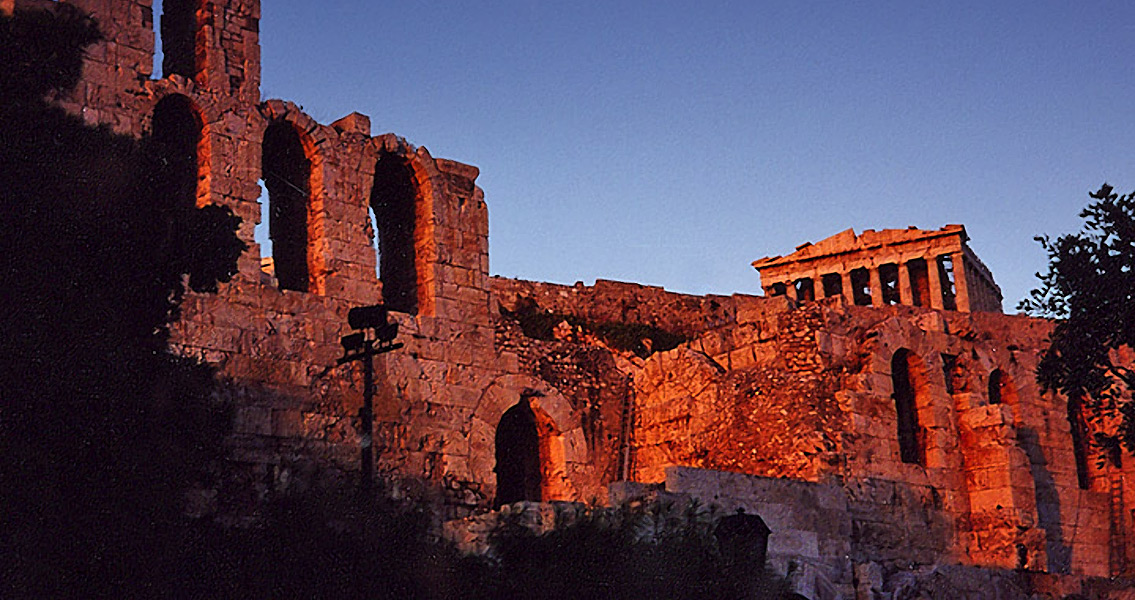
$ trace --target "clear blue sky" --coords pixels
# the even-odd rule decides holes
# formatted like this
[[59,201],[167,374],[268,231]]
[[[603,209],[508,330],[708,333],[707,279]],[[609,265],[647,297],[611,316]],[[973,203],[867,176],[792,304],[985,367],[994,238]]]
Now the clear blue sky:
[[324,124],[356,110],[372,117],[373,133],[394,132],[440,156],[477,165],[489,208],[491,267],[493,274],[565,283],[603,278],[641,282],[689,293],[758,293],[758,277],[749,262],[842,231],[963,223],[1004,291],[1007,312],[1035,285],[1033,275],[1046,260],[1033,235],[1074,231],[1089,192],[1106,180],[1122,191],[1135,190],[1135,111],[1135,10],[1130,2],[701,2],[420,2],[264,1],[261,24],[263,98],[291,99]]

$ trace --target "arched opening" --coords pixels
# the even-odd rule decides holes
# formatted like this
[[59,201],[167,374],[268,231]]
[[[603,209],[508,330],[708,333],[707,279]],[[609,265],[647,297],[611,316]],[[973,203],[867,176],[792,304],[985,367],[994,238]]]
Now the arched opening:
[[716,524],[713,532],[722,553],[727,559],[728,563],[743,570],[762,569],[766,562],[768,542],[771,530],[759,515],[744,514],[744,509],[738,509],[737,514],[726,516],[720,519]]
[[1016,390],[1011,378],[1000,369],[996,369],[989,375],[988,390],[988,396],[989,404],[994,404],[1007,403],[1011,405],[1016,405]]
[[155,107],[152,120],[152,142],[157,160],[157,177],[155,183],[159,196],[188,207],[194,207],[196,203],[200,173],[200,148],[203,137],[203,122],[188,98],[182,95],[170,95],[159,101]]
[[275,120],[266,129],[262,147],[262,169],[264,186],[268,193],[268,210],[261,214],[268,217],[267,227],[271,245],[271,267],[281,290],[309,291],[308,236],[311,166],[298,133],[292,124],[283,120]]
[[163,0],[160,4],[161,14],[159,29],[161,50],[163,54],[162,63],[162,72],[163,78],[175,74],[191,79],[195,78],[200,69],[202,57],[198,51],[198,36],[201,32],[198,14],[201,7],[201,0]]
[[769,289],[769,295],[774,297],[777,296],[782,296],[786,295],[787,291],[787,285],[783,282],[778,282],[773,284]]
[[405,159],[389,153],[382,153],[376,164],[371,199],[376,228],[376,246],[379,277],[383,285],[383,302],[389,309],[413,314],[417,312],[418,302],[416,254],[415,248],[417,188],[412,167]]
[[522,397],[520,402],[505,412],[497,428],[495,439],[495,448],[497,488],[496,506],[522,501],[541,502],[543,483],[540,436],[535,414],[527,397]]
[[894,355],[891,362],[891,374],[897,417],[897,430],[901,460],[905,463],[925,465],[925,433],[919,422],[918,409],[922,395],[926,394],[926,384],[925,369],[920,360],[908,350],[900,349]]

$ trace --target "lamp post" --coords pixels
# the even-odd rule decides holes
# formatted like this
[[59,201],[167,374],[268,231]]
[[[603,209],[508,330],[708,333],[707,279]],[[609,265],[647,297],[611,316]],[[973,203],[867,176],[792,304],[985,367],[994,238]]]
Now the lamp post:
[[353,361],[362,361],[364,368],[364,382],[363,405],[358,412],[361,425],[361,471],[360,490],[369,496],[373,488],[374,476],[373,425],[374,420],[373,405],[374,388],[373,357],[403,347],[402,343],[394,341],[398,331],[398,322],[389,323],[387,310],[382,304],[352,308],[348,314],[348,325],[357,332],[341,337],[340,342],[344,350],[344,355],[336,361],[338,366]]

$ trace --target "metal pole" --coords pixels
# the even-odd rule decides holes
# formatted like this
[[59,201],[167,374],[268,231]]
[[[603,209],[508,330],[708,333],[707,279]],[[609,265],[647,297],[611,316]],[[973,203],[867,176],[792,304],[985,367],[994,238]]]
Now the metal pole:
[[374,478],[373,422],[373,404],[374,386],[373,363],[374,352],[369,341],[365,349],[364,366],[364,390],[363,405],[359,412],[362,430],[361,449],[361,490],[369,496],[373,488]]

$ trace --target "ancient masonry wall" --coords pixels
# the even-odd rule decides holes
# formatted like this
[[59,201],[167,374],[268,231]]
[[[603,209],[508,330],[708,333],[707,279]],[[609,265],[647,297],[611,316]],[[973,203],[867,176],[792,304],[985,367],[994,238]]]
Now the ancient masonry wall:
[[[1049,323],[1033,319],[902,306],[854,307],[836,297],[802,305],[785,298],[680,295],[652,287],[601,281],[592,286],[562,286],[489,277],[487,210],[475,167],[439,158],[392,134],[372,135],[368,118],[354,113],[330,125],[317,123],[291,102],[259,99],[258,0],[205,0],[168,6],[190,6],[194,63],[181,74],[152,79],[153,17],[149,0],[74,0],[98,19],[108,39],[91,48],[80,87],[57,102],[94,123],[136,136],[152,132],[154,109],[167,97],[186,101],[198,121],[196,202],[227,205],[244,220],[238,235],[248,244],[235,279],[213,295],[188,295],[173,336],[178,349],[215,365],[228,383],[238,411],[229,445],[234,468],[220,511],[253,511],[261,498],[359,469],[360,374],[355,366],[334,367],[349,308],[384,300],[397,287],[402,349],[377,359],[376,444],[379,470],[432,496],[453,518],[492,508],[497,490],[497,428],[506,412],[527,399],[539,431],[540,500],[602,500],[613,481],[664,482],[673,466],[730,471],[769,478],[758,488],[794,490],[806,482],[838,487],[846,497],[850,528],[849,550],[820,545],[818,568],[845,570],[845,560],[897,570],[904,563],[952,563],[1092,574],[1120,573],[1133,563],[1131,467],[1101,466],[1089,455],[1081,489],[1065,399],[1038,390],[1032,375]],[[281,154],[306,175],[291,186],[303,193],[296,234],[302,241],[302,280],[289,283],[278,262],[273,273],[261,269],[262,253],[254,238],[264,176],[265,137],[270,128],[296,136],[299,151]],[[627,351],[580,324],[641,324],[686,340],[670,350]],[[522,299],[549,314],[570,316],[546,340],[527,335],[515,315]],[[410,208],[372,229],[368,211],[402,188]],[[386,257],[407,260],[409,273],[377,277],[376,236]],[[910,407],[914,424],[900,429],[900,405]],[[17,8],[54,4],[19,0]]]
[[[1131,506],[1129,467],[1103,466],[1097,455],[1084,462],[1087,489],[1080,488],[1065,400],[1039,391],[1032,374],[1050,324],[1040,320],[991,314],[966,314],[897,307],[884,309],[855,307],[833,300],[739,315],[737,326],[710,331],[685,346],[650,358],[635,379],[633,467],[637,481],[662,481],[668,465],[683,465],[813,481],[841,481],[858,509],[853,511],[853,557],[879,562],[943,560],[977,565],[1103,575],[1130,559],[1130,548],[1116,543],[1117,530],[1130,531],[1130,516],[1115,514],[1114,506]],[[913,463],[901,459],[893,357],[911,355],[921,458]],[[910,535],[911,521],[891,522],[899,494],[938,516],[925,521],[925,535]],[[996,392],[990,392],[990,378],[1000,382]]]

